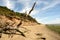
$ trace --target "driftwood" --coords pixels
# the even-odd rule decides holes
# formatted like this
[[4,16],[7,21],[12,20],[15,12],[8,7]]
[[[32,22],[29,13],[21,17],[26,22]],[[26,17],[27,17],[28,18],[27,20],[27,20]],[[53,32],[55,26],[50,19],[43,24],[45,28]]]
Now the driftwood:
[[[26,33],[27,31],[29,30],[23,27],[21,27],[19,26],[22,25],[22,21],[20,22],[19,23],[19,24],[14,27],[12,26],[16,23],[11,23],[13,24],[9,25],[9,22],[6,22],[3,27],[3,25],[0,26],[0,39],[2,35],[2,34],[6,34],[11,37],[11,36],[16,35],[22,35],[23,37],[27,37],[23,34],[26,32],[21,32],[18,28],[20,28],[18,27],[23,28],[27,30]],[[18,33],[17,34],[17,32],[18,32]]]
[[[26,17],[31,14],[32,10],[33,11],[36,4],[36,2],[35,2],[32,7],[28,14],[26,14]],[[25,13],[27,13],[26,11]]]
[[[4,34],[12,35],[10,34],[19,35],[23,35],[21,36],[25,37],[24,33],[19,30],[15,28],[5,27],[0,27],[0,38],[2,36],[2,32]],[[13,31],[13,32],[12,33],[12,31]],[[15,31],[15,32],[14,33],[14,31]],[[18,32],[18,33],[17,34],[17,32]]]
[[35,2],[32,7],[32,8],[29,12],[29,14],[33,11],[36,4],[36,2]]

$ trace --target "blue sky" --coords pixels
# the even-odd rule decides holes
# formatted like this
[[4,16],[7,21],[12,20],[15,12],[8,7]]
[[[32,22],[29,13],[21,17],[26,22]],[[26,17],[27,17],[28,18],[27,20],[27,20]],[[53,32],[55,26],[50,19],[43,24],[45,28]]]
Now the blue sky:
[[35,1],[36,1],[36,5],[34,10],[33,11],[30,15],[34,18],[40,23],[45,24],[59,24],[60,22],[60,0],[0,0],[0,6],[5,6],[12,10],[13,10],[17,12],[23,12],[27,11],[27,13],[28,13],[32,6]]

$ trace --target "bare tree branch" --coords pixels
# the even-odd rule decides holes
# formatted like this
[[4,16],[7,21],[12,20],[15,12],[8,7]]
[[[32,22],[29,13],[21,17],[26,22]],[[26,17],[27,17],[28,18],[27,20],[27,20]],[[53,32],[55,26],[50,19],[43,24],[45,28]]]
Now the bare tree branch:
[[32,7],[32,8],[29,12],[29,14],[33,11],[36,4],[36,2],[35,2]]
[[[12,28],[8,27],[10,28],[4,27],[0,27],[0,35],[1,33],[0,38],[2,36],[2,32],[4,34],[12,35],[10,34],[20,35],[24,36],[25,37],[24,33],[19,30],[15,28]],[[18,34],[17,33],[18,31]]]

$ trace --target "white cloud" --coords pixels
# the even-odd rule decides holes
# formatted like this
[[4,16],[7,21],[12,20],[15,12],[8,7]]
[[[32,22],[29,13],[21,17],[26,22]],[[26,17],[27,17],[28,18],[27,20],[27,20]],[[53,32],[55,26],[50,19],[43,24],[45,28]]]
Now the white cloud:
[[[27,11],[27,13],[28,13],[32,6],[35,1],[38,2],[36,4],[37,6],[41,4],[39,3],[43,3],[42,2],[46,5],[48,5],[48,2],[44,1],[46,2],[39,0],[19,0],[16,2],[18,2],[24,5],[24,8],[20,11],[18,12],[23,12]],[[31,14],[32,15],[38,14],[37,13],[41,10],[38,10],[34,9]]]
[[14,3],[13,5],[12,1],[8,0],[4,1],[6,0],[3,0],[5,4],[5,7],[6,5],[9,9],[13,9],[14,7]]
[[16,1],[24,5],[24,8],[19,12],[23,12],[27,11],[27,14],[29,12],[32,6],[35,1],[36,0],[32,1],[34,0],[20,0]]
[[33,15],[37,14],[38,10],[33,10],[30,15],[33,16]]
[[58,4],[60,4],[60,0],[52,0],[52,2],[50,3],[46,1],[37,1],[37,6],[41,4],[42,3],[44,3],[45,6],[41,8],[40,7],[37,11],[33,11],[35,12],[35,14],[33,13],[31,14],[36,15],[38,13],[44,13],[45,11],[54,7]]
[[60,24],[60,18],[56,18],[52,20],[48,20],[48,21],[46,20],[50,17],[46,17],[42,18],[36,18],[37,22],[44,24]]
[[44,5],[48,5],[49,3],[49,2],[41,0],[38,0],[37,3],[37,5],[40,5],[42,2]]
[[48,24],[60,24],[60,18],[56,18],[56,19],[49,21]]
[[59,3],[58,2],[54,2],[49,5],[41,9],[42,10],[46,10],[55,6]]
[[49,18],[47,17],[43,17],[45,18],[36,18],[37,22],[41,23],[46,24],[46,21],[43,21]]
[[[29,11],[35,1],[37,1],[37,5],[36,3],[37,6],[41,4],[42,3],[44,3],[46,6],[38,10],[36,8],[32,13],[32,15],[36,15],[34,14],[42,12],[44,11],[55,6],[59,3],[60,3],[59,0],[54,0],[52,1],[54,2],[50,3],[46,1],[40,0],[17,0],[17,1],[5,0],[7,1],[3,0],[4,1],[6,6],[11,9],[15,8],[14,7],[14,2],[18,2],[24,5],[24,8],[19,12],[24,12],[25,10]],[[36,13],[33,13],[34,12]]]
[[29,12],[30,8],[26,7],[28,8],[24,7],[20,12],[22,13],[23,11],[23,13],[27,11],[27,14]]
[[[46,6],[38,10],[38,13],[42,12],[42,13],[49,9],[54,7],[58,4],[60,4],[60,1],[58,0],[54,0],[50,3],[45,4]],[[44,3],[44,2],[43,1],[43,3]],[[46,3],[46,2],[45,1],[45,3]]]
[[[36,5],[38,6],[39,5],[42,3],[44,3],[45,7],[42,8],[37,10],[38,9],[34,9],[34,11],[30,14],[33,15],[37,15],[35,14],[43,12],[50,8],[54,7],[59,3],[58,0],[57,1],[53,0],[52,3],[50,3],[46,1],[38,0]],[[16,2],[19,2],[23,4],[24,6],[24,8],[20,11],[18,12],[24,12],[27,11],[28,13],[31,8],[33,4],[31,4],[32,2],[32,0],[19,0]],[[37,0],[33,1],[34,4],[35,1]]]

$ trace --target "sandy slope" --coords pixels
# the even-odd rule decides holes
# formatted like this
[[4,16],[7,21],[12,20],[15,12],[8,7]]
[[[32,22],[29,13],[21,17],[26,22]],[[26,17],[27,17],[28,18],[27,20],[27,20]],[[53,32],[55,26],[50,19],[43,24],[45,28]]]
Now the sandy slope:
[[[12,38],[8,38],[8,36],[7,35],[3,35],[3,36],[0,40],[44,40],[40,38],[42,37],[47,39],[45,40],[60,40],[60,36],[57,34],[53,32],[48,29],[47,29],[45,25],[36,25],[32,26],[23,26],[29,30],[25,33],[26,37],[24,37],[20,35],[14,35],[14,37]],[[25,29],[21,28],[19,29],[24,32],[25,31],[27,31]]]

